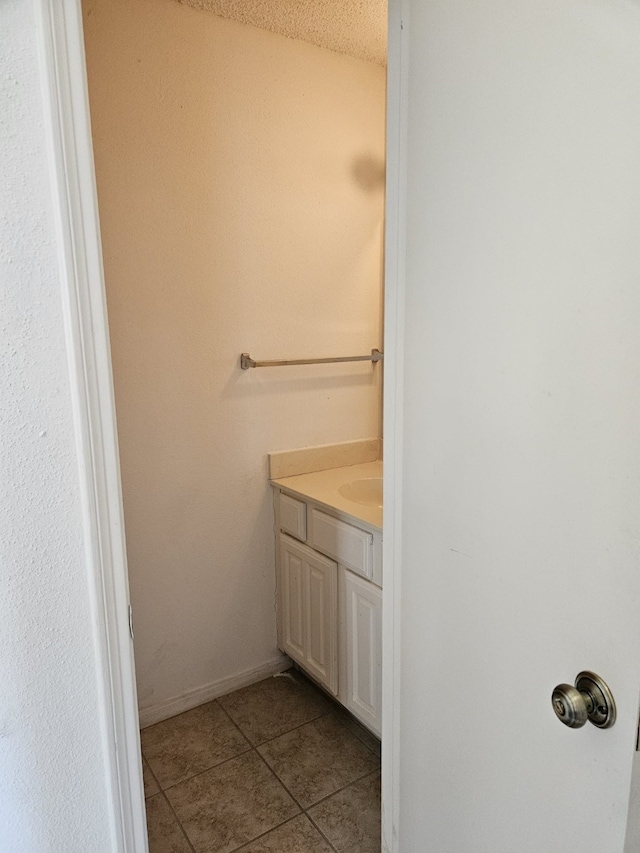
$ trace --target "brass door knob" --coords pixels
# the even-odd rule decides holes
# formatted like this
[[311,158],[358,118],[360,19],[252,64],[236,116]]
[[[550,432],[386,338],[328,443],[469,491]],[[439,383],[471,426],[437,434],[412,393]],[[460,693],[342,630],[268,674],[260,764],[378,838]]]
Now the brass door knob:
[[583,671],[576,676],[575,686],[567,684],[560,684],[552,692],[552,705],[558,719],[567,726],[573,728],[580,728],[589,721],[599,728],[609,728],[614,724],[616,717],[615,702],[608,686],[597,674],[587,671]]

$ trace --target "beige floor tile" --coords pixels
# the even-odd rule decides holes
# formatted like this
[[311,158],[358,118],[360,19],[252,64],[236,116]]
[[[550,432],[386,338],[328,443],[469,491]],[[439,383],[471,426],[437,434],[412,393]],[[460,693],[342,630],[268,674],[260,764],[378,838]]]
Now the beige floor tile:
[[304,808],[308,807],[368,773],[379,769],[379,761],[368,748],[342,725],[335,715],[331,714],[309,723],[261,746],[257,749],[287,788]]
[[380,853],[381,843],[380,817],[381,813],[380,790],[380,774],[376,773],[345,788],[309,810],[309,815],[334,846],[339,853]]
[[145,759],[142,757],[144,792],[145,798],[152,796],[160,791],[160,790],[155,780]]
[[294,670],[284,674],[261,681],[219,699],[222,705],[253,745],[257,745],[280,735],[327,713],[332,710],[333,704],[324,694]]
[[299,812],[298,806],[256,753],[252,751],[231,760],[167,790],[167,795],[189,839],[197,853],[228,853],[279,825]]
[[149,837],[149,853],[192,853],[191,847],[184,835],[171,809],[162,794],[158,793],[146,800],[148,839]]
[[236,853],[334,853],[331,847],[305,815],[301,815],[275,829],[258,839],[239,849]]
[[167,720],[144,729],[141,733],[142,752],[163,790],[241,753],[249,748],[247,741],[232,723],[217,702],[211,702]]

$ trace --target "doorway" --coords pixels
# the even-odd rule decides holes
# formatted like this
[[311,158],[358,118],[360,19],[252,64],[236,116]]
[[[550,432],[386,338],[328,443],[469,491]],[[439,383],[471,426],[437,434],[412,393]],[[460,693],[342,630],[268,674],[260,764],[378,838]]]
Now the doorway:
[[[283,665],[276,651],[267,662],[259,652],[271,640],[273,618],[262,606],[273,585],[268,573],[254,568],[272,559],[263,543],[270,540],[270,502],[264,470],[242,469],[248,455],[264,466],[265,449],[283,449],[278,430],[298,429],[304,420],[313,437],[283,444],[292,447],[344,437],[345,423],[355,414],[354,429],[368,436],[380,427],[375,374],[354,366],[336,373],[297,371],[274,379],[237,373],[236,358],[249,347],[279,357],[298,355],[289,349],[294,330],[310,355],[341,354],[314,335],[325,317],[347,355],[369,347],[373,316],[380,307],[380,291],[349,286],[335,258],[346,253],[336,242],[356,219],[354,202],[323,227],[318,220],[312,247],[300,222],[301,204],[293,186],[306,178],[307,165],[298,153],[310,141],[298,134],[286,159],[294,177],[264,166],[258,155],[250,156],[241,181],[229,170],[216,176],[216,193],[208,186],[203,172],[222,148],[227,159],[240,159],[243,144],[259,141],[259,155],[273,155],[282,137],[267,138],[260,102],[275,83],[266,74],[250,111],[253,124],[214,126],[214,111],[221,107],[235,113],[237,93],[232,85],[196,94],[198,76],[171,54],[171,42],[181,44],[179,27],[172,24],[160,49],[156,40],[159,15],[156,3],[153,21],[135,31],[100,19],[100,3],[86,3],[85,20],[94,135],[96,158],[118,414],[142,724],[153,723],[220,692],[227,672],[212,673],[212,658],[234,660],[233,671],[251,680]],[[95,104],[92,76],[91,30],[101,24],[109,31],[109,50],[97,62],[98,99],[111,87],[142,95],[121,126]],[[379,204],[382,191],[380,157],[363,147],[349,164],[354,197]],[[363,281],[374,265],[379,277],[382,219],[360,217],[357,232],[362,251],[354,277]],[[272,286],[292,276],[269,250],[282,231],[300,274],[306,275],[303,291],[312,298],[311,314],[299,292]],[[217,48],[250,90],[259,78],[247,69],[247,56],[232,50],[229,34],[235,25],[225,22]],[[340,108],[343,136],[353,131],[355,109],[365,111],[363,74]],[[258,225],[283,195],[293,218],[261,235]],[[311,83],[311,95],[336,106],[338,83],[325,80],[323,87]],[[263,75],[272,57],[253,32],[250,52]],[[212,530],[216,523],[226,530],[235,526],[233,554]],[[317,145],[336,132],[329,120],[309,133]],[[227,221],[222,243],[214,245],[208,225]],[[283,123],[297,97],[291,90],[278,106]],[[205,17],[172,2],[165,4],[170,15]],[[144,123],[150,130],[145,151],[136,150],[136,140]],[[327,157],[322,164],[324,185],[332,183],[334,165]],[[239,624],[252,626],[241,649],[235,639]],[[123,31],[130,61],[112,46]],[[202,49],[205,36],[198,27],[187,43]],[[217,404],[216,417],[228,434],[212,429],[211,407]],[[253,566],[242,585],[237,585],[240,564]],[[321,398],[324,425],[319,423],[314,397]],[[316,189],[311,206],[323,207],[321,190]],[[276,81],[291,82],[281,67],[274,72]],[[211,268],[227,286],[211,286]],[[384,137],[384,115],[378,115],[378,137]],[[209,117],[200,109],[203,97],[212,110]],[[211,600],[224,603],[212,614]],[[385,71],[377,69],[378,91]],[[102,204],[106,193],[115,203]],[[268,313],[275,305],[279,319]]]

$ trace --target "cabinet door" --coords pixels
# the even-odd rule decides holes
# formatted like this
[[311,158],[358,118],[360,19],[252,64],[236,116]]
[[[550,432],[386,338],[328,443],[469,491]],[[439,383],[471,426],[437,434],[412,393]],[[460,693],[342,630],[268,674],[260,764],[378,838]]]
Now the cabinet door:
[[279,604],[278,611],[280,642],[282,650],[298,663],[304,664],[305,658],[305,620],[304,613],[305,601],[303,576],[305,571],[305,564],[304,555],[300,555],[291,545],[291,540],[281,535],[278,585],[279,589]]
[[295,660],[317,681],[333,693],[337,695],[337,564],[284,534],[280,534],[279,582],[279,609],[280,639],[282,650]]
[[347,570],[341,570],[340,578],[341,590],[341,701],[358,719],[379,736],[381,732],[381,673],[382,591],[378,587]]

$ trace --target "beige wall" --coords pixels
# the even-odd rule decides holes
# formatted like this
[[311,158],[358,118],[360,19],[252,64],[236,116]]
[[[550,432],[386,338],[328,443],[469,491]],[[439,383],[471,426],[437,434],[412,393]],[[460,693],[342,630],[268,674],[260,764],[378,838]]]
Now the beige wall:
[[84,22],[118,416],[140,704],[146,710],[263,664],[276,656],[272,507],[266,468],[266,452],[379,435],[379,369],[366,364],[240,371],[237,358],[243,350],[260,359],[363,353],[380,344],[382,186],[379,173],[384,155],[384,70],[379,66],[216,17],[167,0],[85,0]]

